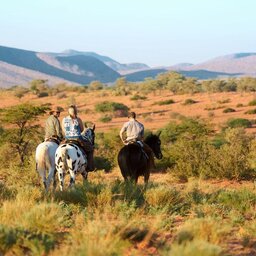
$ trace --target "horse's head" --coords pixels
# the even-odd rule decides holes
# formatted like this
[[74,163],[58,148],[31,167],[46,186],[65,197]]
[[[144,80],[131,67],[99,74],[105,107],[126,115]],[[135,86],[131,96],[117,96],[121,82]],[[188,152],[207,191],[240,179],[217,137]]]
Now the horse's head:
[[95,131],[94,133],[95,128],[95,124],[94,123],[92,127],[85,128],[87,129],[85,130],[83,135],[85,139],[89,141],[93,146],[95,142]]
[[151,134],[148,136],[146,138],[144,142],[148,145],[149,145],[157,159],[162,159],[163,156],[161,150],[161,143],[160,136],[161,132],[157,133],[159,134]]

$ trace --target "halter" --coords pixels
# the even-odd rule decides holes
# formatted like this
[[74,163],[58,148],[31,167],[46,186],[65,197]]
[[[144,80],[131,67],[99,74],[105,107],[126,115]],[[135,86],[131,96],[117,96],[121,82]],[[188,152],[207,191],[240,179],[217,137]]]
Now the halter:
[[89,142],[93,145],[94,145],[93,138],[93,132],[91,128],[87,128],[84,133],[83,136],[84,139]]

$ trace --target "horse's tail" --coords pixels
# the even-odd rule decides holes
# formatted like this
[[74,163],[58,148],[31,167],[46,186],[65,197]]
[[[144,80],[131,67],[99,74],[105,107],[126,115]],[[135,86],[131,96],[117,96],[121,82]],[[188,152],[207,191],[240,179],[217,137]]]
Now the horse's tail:
[[63,163],[63,167],[66,171],[67,170],[69,169],[67,160],[68,156],[67,147],[61,147],[61,158]]
[[44,177],[46,173],[46,170],[50,168],[51,164],[50,159],[48,148],[48,146],[44,145],[38,153],[37,155],[36,164],[36,168],[38,172],[41,177]]
[[130,159],[130,155],[129,148],[128,146],[124,146],[121,150],[118,155],[118,163],[122,174],[125,179],[133,176],[133,172]]

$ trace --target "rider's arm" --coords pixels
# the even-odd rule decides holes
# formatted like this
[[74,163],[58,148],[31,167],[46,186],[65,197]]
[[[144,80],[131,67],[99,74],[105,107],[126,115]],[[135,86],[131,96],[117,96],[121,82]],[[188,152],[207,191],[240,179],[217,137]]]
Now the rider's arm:
[[62,131],[60,123],[58,119],[56,119],[55,127],[56,131],[56,134],[58,138],[62,138]]
[[63,118],[62,121],[61,126],[64,137],[66,134],[64,123],[64,119],[66,118]]
[[124,142],[125,140],[124,136],[123,136],[127,129],[127,123],[125,123],[121,129],[119,134],[122,141]]
[[84,126],[82,121],[78,116],[77,118],[79,125],[81,133],[84,131]]

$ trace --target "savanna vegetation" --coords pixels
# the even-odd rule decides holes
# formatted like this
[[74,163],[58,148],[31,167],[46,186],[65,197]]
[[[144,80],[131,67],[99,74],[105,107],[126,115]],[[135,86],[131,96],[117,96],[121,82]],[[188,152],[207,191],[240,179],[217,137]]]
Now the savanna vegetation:
[[[173,111],[167,123],[158,128],[161,133],[163,159],[156,162],[157,170],[151,175],[150,182],[146,187],[140,181],[138,185],[123,182],[117,164],[116,156],[122,145],[118,134],[120,130],[110,127],[105,131],[96,128],[95,163],[98,171],[89,174],[88,181],[83,183],[81,176],[74,187],[63,192],[50,190],[46,193],[35,170],[34,154],[36,145],[43,140],[43,127],[40,121],[52,105],[39,104],[41,97],[56,97],[63,106],[70,104],[81,104],[82,114],[95,116],[103,122],[109,123],[123,117],[129,109],[133,109],[150,100],[151,95],[159,95],[158,100],[149,101],[149,108],[155,106],[170,107],[176,104],[186,109],[200,104],[195,95],[203,91],[208,93],[232,91],[253,92],[256,88],[256,83],[253,78],[204,81],[186,78],[176,73],[161,74],[155,79],[147,79],[141,83],[130,83],[120,78],[112,88],[97,82],[84,87],[70,86],[63,84],[50,87],[45,80],[32,81],[28,88],[18,87],[12,88],[13,96],[19,99],[19,104],[0,108],[0,254],[5,255],[175,255],[203,256],[232,255],[254,255],[256,251],[256,212],[256,190],[254,182],[256,174],[256,143],[254,135],[248,130],[256,124],[254,120],[239,117],[238,108],[243,108],[245,103],[229,107],[233,100],[225,98],[216,102],[201,111],[208,111],[208,118],[187,116]],[[95,93],[98,101],[90,108],[79,101],[78,95]],[[217,129],[212,119],[218,108],[223,115],[233,115]],[[138,116],[149,123],[157,122],[149,109]],[[36,98],[32,103],[21,101],[29,92]],[[171,90],[172,99],[160,98]],[[186,94],[179,102],[174,96],[182,93]],[[148,124],[146,133],[155,132]],[[160,118],[165,112],[155,112]],[[121,97],[127,97],[130,101],[124,102]],[[246,105],[255,106],[248,100]]]

